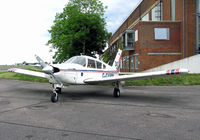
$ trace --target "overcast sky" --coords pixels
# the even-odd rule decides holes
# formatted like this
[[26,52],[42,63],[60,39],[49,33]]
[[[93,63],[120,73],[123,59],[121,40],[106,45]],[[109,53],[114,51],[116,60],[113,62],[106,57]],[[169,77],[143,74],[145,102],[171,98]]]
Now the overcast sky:
[[[62,12],[62,10],[66,4],[67,4],[68,0],[2,0],[0,3],[0,65],[4,64],[8,64],[21,63],[24,61],[29,62],[36,62],[34,55],[37,54],[43,59],[48,62],[51,60],[53,54],[49,53],[49,46],[45,45],[50,38],[48,31],[53,24],[53,21],[55,17],[56,13]],[[108,8],[105,13],[108,31],[114,33],[116,30],[129,15],[135,9],[137,5],[141,0],[101,0]]]

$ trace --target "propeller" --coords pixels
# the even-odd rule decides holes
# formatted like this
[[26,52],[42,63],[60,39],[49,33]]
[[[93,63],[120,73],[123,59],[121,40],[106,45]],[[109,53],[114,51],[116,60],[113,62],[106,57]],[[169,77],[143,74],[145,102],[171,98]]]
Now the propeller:
[[47,65],[39,56],[35,55],[37,61],[39,62],[43,69],[42,70],[43,72],[49,75],[51,75],[51,76],[58,84],[63,85],[61,81],[53,74],[56,73],[60,71],[60,69],[51,65]]
[[39,62],[43,69],[42,70],[43,72],[47,74],[51,74],[51,75],[55,73],[60,71],[60,69],[56,67],[54,67],[51,65],[47,65],[39,56],[35,55],[36,58],[38,62]]

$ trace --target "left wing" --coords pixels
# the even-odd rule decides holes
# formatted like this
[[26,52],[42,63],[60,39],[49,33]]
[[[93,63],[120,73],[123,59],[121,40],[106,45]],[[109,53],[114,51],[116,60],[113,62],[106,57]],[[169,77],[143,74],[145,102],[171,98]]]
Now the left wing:
[[130,75],[123,75],[112,77],[100,78],[96,79],[92,78],[84,80],[85,83],[88,84],[95,84],[109,82],[124,81],[129,80],[142,79],[154,77],[164,76],[168,75],[181,74],[185,74],[189,72],[187,69],[172,69],[174,70],[169,70],[154,72],[142,73],[138,73]]
[[29,75],[38,77],[47,78],[47,80],[49,76],[47,74],[40,72],[33,71],[22,69],[16,68],[12,68],[8,70],[8,71],[17,73]]

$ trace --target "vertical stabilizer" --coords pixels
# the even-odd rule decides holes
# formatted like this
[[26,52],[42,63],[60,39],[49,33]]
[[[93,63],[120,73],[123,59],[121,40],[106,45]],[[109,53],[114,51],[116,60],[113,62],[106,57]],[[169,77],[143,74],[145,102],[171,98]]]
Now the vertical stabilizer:
[[119,48],[114,61],[112,67],[119,72],[120,70],[120,64],[122,56],[122,50],[120,49]]

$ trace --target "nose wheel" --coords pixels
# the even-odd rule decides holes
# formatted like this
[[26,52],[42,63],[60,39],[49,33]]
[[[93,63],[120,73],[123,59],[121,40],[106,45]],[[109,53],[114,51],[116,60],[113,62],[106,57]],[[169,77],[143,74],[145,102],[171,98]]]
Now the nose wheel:
[[55,103],[58,101],[58,93],[57,92],[53,92],[51,96],[51,100],[54,104]]
[[61,89],[62,85],[56,84],[52,84],[53,90],[52,94],[51,95],[51,100],[54,104],[55,103],[58,101],[58,94],[61,94]]

